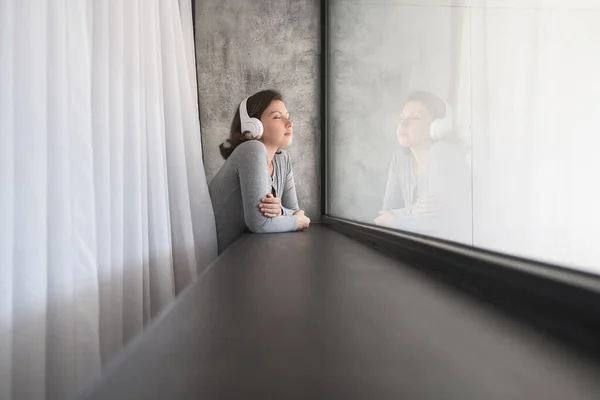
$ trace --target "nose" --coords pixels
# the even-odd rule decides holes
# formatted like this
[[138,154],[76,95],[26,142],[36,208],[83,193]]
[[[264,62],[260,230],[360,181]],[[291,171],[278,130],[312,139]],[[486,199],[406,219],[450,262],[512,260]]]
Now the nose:
[[292,120],[288,119],[287,120],[286,127],[293,127],[293,123]]

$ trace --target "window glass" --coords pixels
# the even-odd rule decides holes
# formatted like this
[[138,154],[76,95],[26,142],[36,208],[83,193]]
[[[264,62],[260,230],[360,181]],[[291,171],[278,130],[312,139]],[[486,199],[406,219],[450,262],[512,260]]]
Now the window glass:
[[424,235],[593,272],[600,272],[600,247],[595,243],[600,237],[600,59],[600,4],[594,1],[544,0],[422,0],[375,0],[331,1],[329,13],[329,183],[329,215]]

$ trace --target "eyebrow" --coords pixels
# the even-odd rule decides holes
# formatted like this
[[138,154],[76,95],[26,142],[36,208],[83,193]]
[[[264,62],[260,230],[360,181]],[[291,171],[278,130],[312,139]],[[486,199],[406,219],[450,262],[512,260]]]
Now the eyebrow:
[[[279,111],[273,111],[268,115],[271,115],[275,113],[278,113],[283,114],[283,112]],[[289,115],[289,112],[286,114]]]

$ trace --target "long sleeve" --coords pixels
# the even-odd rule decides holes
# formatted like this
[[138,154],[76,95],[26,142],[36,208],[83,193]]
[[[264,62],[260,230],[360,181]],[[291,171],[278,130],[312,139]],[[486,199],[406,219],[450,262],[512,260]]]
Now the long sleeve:
[[298,219],[294,216],[283,216],[275,218],[270,218],[264,217],[260,211],[258,206],[265,195],[270,192],[270,183],[268,169],[268,158],[266,150],[263,144],[257,141],[253,141],[245,144],[244,149],[240,148],[235,151],[242,150],[237,161],[237,169],[240,181],[244,218],[246,225],[251,232],[256,233],[275,233],[296,231],[298,227]]
[[300,209],[299,207],[295,185],[292,163],[290,157],[286,155],[286,167],[287,171],[286,176],[284,189],[281,197],[283,214],[285,216],[292,216],[294,212],[298,211]]
[[390,211],[396,215],[404,215],[406,211],[406,206],[403,197],[401,182],[401,168],[398,157],[398,154],[395,154],[390,165],[384,198],[383,203],[383,210]]

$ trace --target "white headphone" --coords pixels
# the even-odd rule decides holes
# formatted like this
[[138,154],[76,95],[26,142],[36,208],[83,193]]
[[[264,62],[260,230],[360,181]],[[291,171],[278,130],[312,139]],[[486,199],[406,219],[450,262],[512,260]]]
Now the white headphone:
[[241,128],[241,133],[249,132],[254,139],[259,139],[263,136],[264,128],[262,122],[257,118],[251,118],[248,113],[247,108],[247,103],[248,97],[241,102],[239,109]]
[[450,105],[446,101],[442,100],[444,102],[446,111],[445,112],[445,118],[437,119],[433,121],[430,127],[430,135],[433,140],[436,141],[440,140],[452,133],[453,127],[452,109]]

